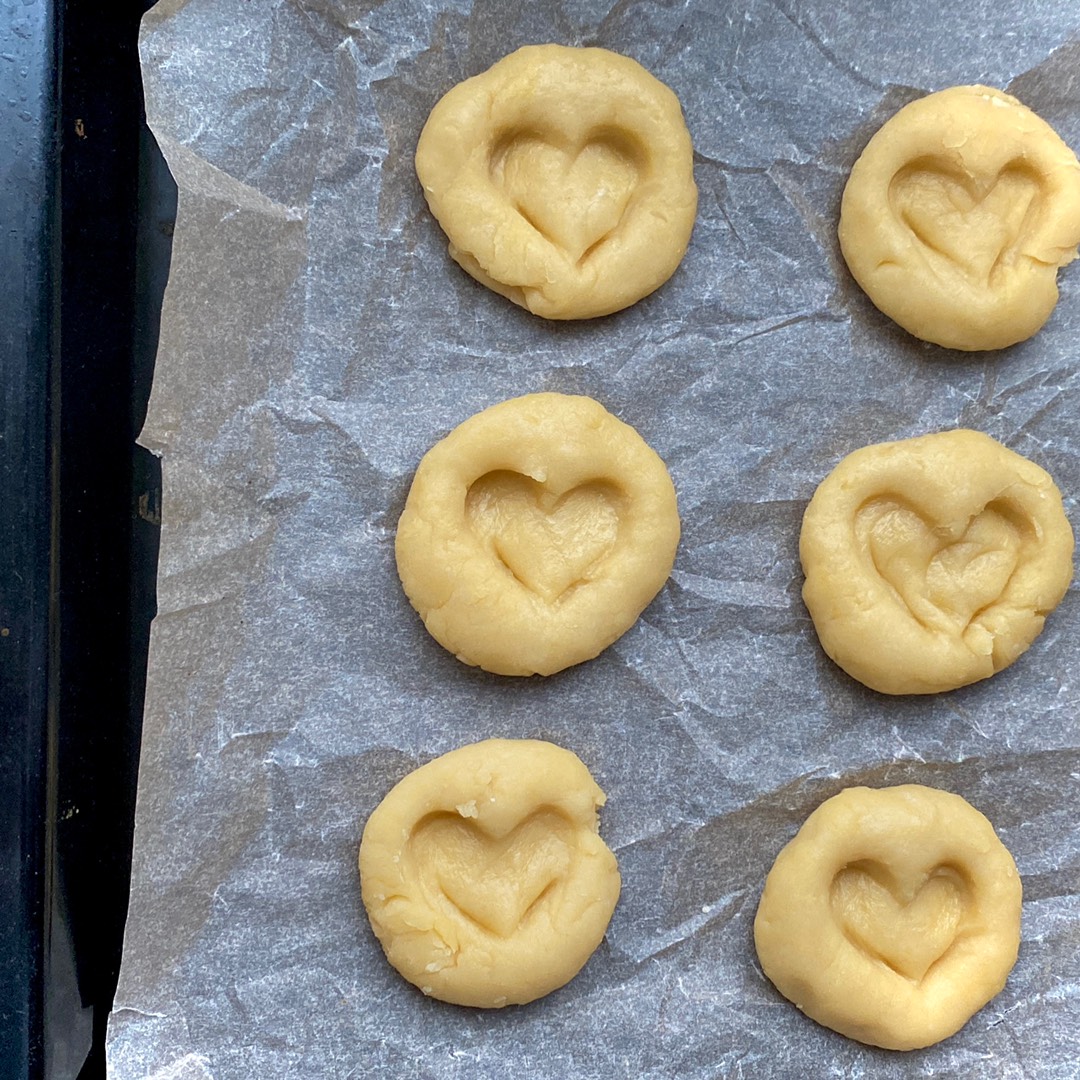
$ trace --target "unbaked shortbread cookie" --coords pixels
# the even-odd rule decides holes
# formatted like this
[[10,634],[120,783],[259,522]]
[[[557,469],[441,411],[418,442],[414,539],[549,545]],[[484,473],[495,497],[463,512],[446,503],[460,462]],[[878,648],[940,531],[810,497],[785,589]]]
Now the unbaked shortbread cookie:
[[592,658],[628,630],[665,582],[672,568],[680,531],[675,492],[664,463],[636,432],[588,397],[543,393],[511,399],[471,417],[430,450],[419,464],[396,534],[397,567],[406,594],[436,640],[465,663],[504,675],[549,674]]
[[873,136],[852,171],[843,196],[839,229],[840,245],[853,276],[879,309],[916,337],[959,350],[1001,349],[1032,336],[1046,322],[1058,299],[1057,270],[1076,257],[1080,233],[1080,166],[1074,153],[1043,120],[1014,98],[998,90],[979,85],[955,87],[929,95],[904,107]]
[[873,689],[890,694],[922,694],[950,690],[988,677],[1012,663],[1039,635],[1046,616],[1061,600],[1072,578],[1073,535],[1056,486],[1044,470],[978,431],[955,430],[860,449],[842,460],[816,490],[804,516],[799,550],[806,578],[802,594],[824,650],[848,674]]
[[616,859],[598,835],[597,810],[606,799],[582,762],[573,753],[544,741],[496,739],[461,747],[419,768],[394,787],[370,817],[364,829],[359,858],[363,902],[390,964],[426,994],[454,1004],[493,1008],[532,1001],[564,985],[578,973],[603,938],[621,889]]
[[430,208],[450,240],[450,255],[476,280],[538,315],[551,319],[582,319],[608,314],[629,306],[666,282],[684,257],[698,204],[691,143],[676,95],[633,60],[602,49],[545,45],[520,48],[485,72],[454,87],[436,105],[420,135],[415,166]]
[[916,784],[882,789],[851,788],[826,801],[810,815],[794,839],[780,853],[767,878],[754,925],[755,944],[763,971],[785,997],[818,1023],[864,1043],[901,1051],[929,1046],[953,1034],[1003,988],[1019,949],[1022,889],[1014,862],[987,819],[959,796]]

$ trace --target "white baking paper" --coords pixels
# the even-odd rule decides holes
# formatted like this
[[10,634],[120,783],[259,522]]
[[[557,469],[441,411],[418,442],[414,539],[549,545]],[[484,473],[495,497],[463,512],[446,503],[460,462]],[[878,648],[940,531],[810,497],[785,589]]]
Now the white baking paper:
[[[492,1078],[1077,1077],[1080,1057],[1080,672],[1075,658],[1080,599],[1072,589],[1028,655],[994,679],[935,698],[884,698],[851,681],[823,656],[801,601],[797,541],[802,511],[819,480],[852,448],[960,425],[983,430],[1052,472],[1075,524],[1080,478],[1080,265],[1063,271],[1058,310],[1037,337],[1000,354],[960,355],[915,341],[879,314],[847,275],[834,234],[846,173],[873,131],[907,100],[951,84],[983,82],[1012,90],[1080,148],[1080,9],[1070,0],[1023,3],[831,0],[538,0],[164,0],[146,18],[141,41],[149,120],[180,186],[180,208],[151,409],[142,442],[163,457],[164,501],[158,613],[151,648],[130,913],[121,981],[109,1030],[110,1076],[184,1080],[359,1077]],[[678,491],[684,534],[671,580],[634,628],[596,660],[547,679],[503,679],[463,666],[428,637],[397,583],[392,538],[414,468],[426,449],[467,416],[496,401],[539,389],[589,394],[637,429],[668,463]],[[678,93],[694,141],[701,208],[687,257],[667,286],[623,313],[589,323],[545,323],[475,283],[451,261],[413,173],[415,140],[430,108],[447,89],[525,43],[602,45],[635,58]],[[604,944],[569,986],[527,1007],[480,1013],[428,1000],[389,969],[361,908],[355,858],[364,819],[398,779],[431,757],[487,736],[543,737],[576,751],[608,793],[601,832],[620,860],[624,890]],[[752,918],[769,865],[815,805],[845,786],[914,781],[957,791],[990,817],[1024,875],[1023,949],[1005,990],[955,1037],[906,1056],[861,1046],[807,1020],[764,979],[752,948]]]

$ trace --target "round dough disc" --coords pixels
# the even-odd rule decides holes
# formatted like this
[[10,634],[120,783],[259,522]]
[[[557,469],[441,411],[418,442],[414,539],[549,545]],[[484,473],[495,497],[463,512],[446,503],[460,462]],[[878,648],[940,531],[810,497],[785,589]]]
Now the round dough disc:
[[839,235],[842,251],[854,278],[881,311],[918,338],[959,350],[998,350],[1030,337],[1046,322],[1058,299],[1057,269],[1075,258],[1080,237],[1080,166],[1074,153],[1044,121],[1010,95],[986,86],[957,86],[926,96],[904,107],[874,135],[853,168],[842,198]]
[[397,528],[396,560],[404,590],[433,637],[465,663],[504,675],[550,674],[594,657],[629,629],[666,581],[673,564],[680,531],[675,491],[663,462],[638,434],[590,398],[542,392],[499,403],[468,419],[427,453],[419,465]]
[[794,839],[781,851],[767,877],[754,925],[755,943],[763,971],[782,994],[818,1023],[862,1042],[891,1049],[906,1050],[928,1046],[950,1036],[1002,989],[1017,957],[1020,938],[1021,882],[1012,858],[985,817],[959,796],[915,784],[882,789],[849,788],[823,803],[808,818]]
[[982,433],[961,429],[863,448],[844,458],[817,489],[804,514],[799,550],[806,578],[802,594],[825,652],[847,673],[872,689],[889,694],[927,694],[954,689],[991,676],[1013,662],[1038,637],[1046,617],[1064,596],[1072,577],[1073,536],[1058,490],[1046,471]]
[[598,48],[535,45],[519,49],[484,72],[452,88],[434,107],[418,141],[415,166],[430,208],[450,240],[449,254],[478,281],[537,315],[550,319],[583,319],[609,314],[631,305],[667,281],[681,261],[689,241],[697,206],[691,142],[676,95],[632,59]]
[[420,767],[398,783],[372,813],[364,829],[359,856],[362,896],[371,924],[392,966],[429,996],[460,1005],[493,1008],[532,1001],[564,985],[579,972],[603,938],[621,889],[616,859],[598,835],[597,810],[606,799],[582,762],[572,752],[543,741],[493,739],[459,748]]

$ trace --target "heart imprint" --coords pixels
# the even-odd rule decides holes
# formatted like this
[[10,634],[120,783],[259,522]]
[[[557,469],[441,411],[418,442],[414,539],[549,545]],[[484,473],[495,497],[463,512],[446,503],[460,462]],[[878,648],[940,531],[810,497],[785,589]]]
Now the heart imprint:
[[894,211],[924,246],[952,263],[974,283],[987,284],[997,268],[1009,265],[1013,254],[1024,238],[1029,216],[1038,210],[1042,189],[1039,181],[1030,170],[1019,164],[1010,164],[988,181],[980,183],[956,172],[950,165],[927,159],[908,165],[894,177],[890,187],[890,198]]
[[491,172],[496,183],[501,185],[514,208],[551,243],[562,249],[573,262],[582,263],[619,225],[639,179],[634,153],[626,142],[616,136],[596,136],[575,147],[564,147],[535,134],[520,132],[502,142],[491,156]]
[[950,867],[938,867],[912,892],[903,891],[885,866],[870,861],[846,866],[834,879],[831,890],[832,910],[845,935],[852,944],[907,979],[921,981],[931,966],[947,952],[957,938],[965,908],[965,891],[961,877]]
[[922,622],[937,621],[939,612],[962,633],[977,614],[1000,599],[1019,562],[1025,528],[1014,512],[1002,502],[991,503],[971,519],[965,531],[957,538],[948,528],[937,528],[899,496],[885,496],[865,502],[856,516],[856,531],[880,575],[893,589],[914,616]]
[[500,471],[483,476],[470,487],[466,503],[467,513],[474,531],[492,544],[493,553],[520,583],[550,603],[554,602],[575,585],[587,580],[589,575],[614,548],[618,533],[622,498],[614,485],[596,480],[557,496],[536,481],[517,473]]
[[572,853],[572,825],[561,815],[551,809],[540,809],[527,817],[507,835],[495,839],[464,818],[446,812],[426,817],[414,830],[410,843],[411,853],[429,891],[442,893],[461,913],[484,929],[501,937],[511,936],[543,898],[569,872]]

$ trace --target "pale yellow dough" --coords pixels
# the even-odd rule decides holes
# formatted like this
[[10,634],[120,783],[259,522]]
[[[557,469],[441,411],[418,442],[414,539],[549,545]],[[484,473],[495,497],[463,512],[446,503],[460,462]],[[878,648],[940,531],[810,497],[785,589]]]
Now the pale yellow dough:
[[799,551],[806,578],[802,593],[824,651],[851,676],[875,690],[890,694],[925,694],[953,689],[988,677],[1012,663],[1039,635],[1046,616],[1063,597],[1072,577],[1073,534],[1052,478],[1041,468],[981,433],[961,429],[863,448],[847,456],[819,486],[804,515]]
[[419,138],[415,166],[431,210],[450,240],[449,254],[476,280],[536,314],[551,319],[581,319],[604,315],[631,305],[666,282],[680,263],[689,241],[697,206],[691,142],[676,95],[633,60],[603,49],[541,45],[523,47],[484,72],[452,88],[435,106]]
[[663,462],[635,431],[588,398],[541,392],[505,401],[470,418],[428,452],[419,465],[396,533],[397,566],[405,592],[433,637],[465,663],[504,675],[549,674],[592,658],[628,630],[666,580],[672,568],[680,531],[675,491]]
[[959,350],[998,350],[1030,337],[1045,323],[1058,300],[1057,269],[1076,258],[1080,232],[1080,166],[1074,153],[1043,120],[1014,98],[998,90],[979,85],[955,87],[932,94],[905,106],[874,135],[851,172],[843,197],[839,229],[840,246],[853,276],[879,309],[916,337]]
[[961,797],[916,784],[882,789],[848,788],[821,805],[780,853],[767,878],[754,925],[755,944],[763,971],[785,997],[818,1023],[864,1043],[895,1050],[919,1049],[949,1037],[1003,988],[1019,949],[1022,889],[1014,862],[987,819]]
[[597,810],[606,799],[582,762],[572,753],[545,741],[493,739],[459,748],[417,769],[398,783],[372,813],[364,829],[359,858],[363,903],[391,965],[426,994],[454,1004],[490,1008],[529,1002],[561,987],[576,975],[602,940],[620,893],[620,878],[615,857],[599,837]]

